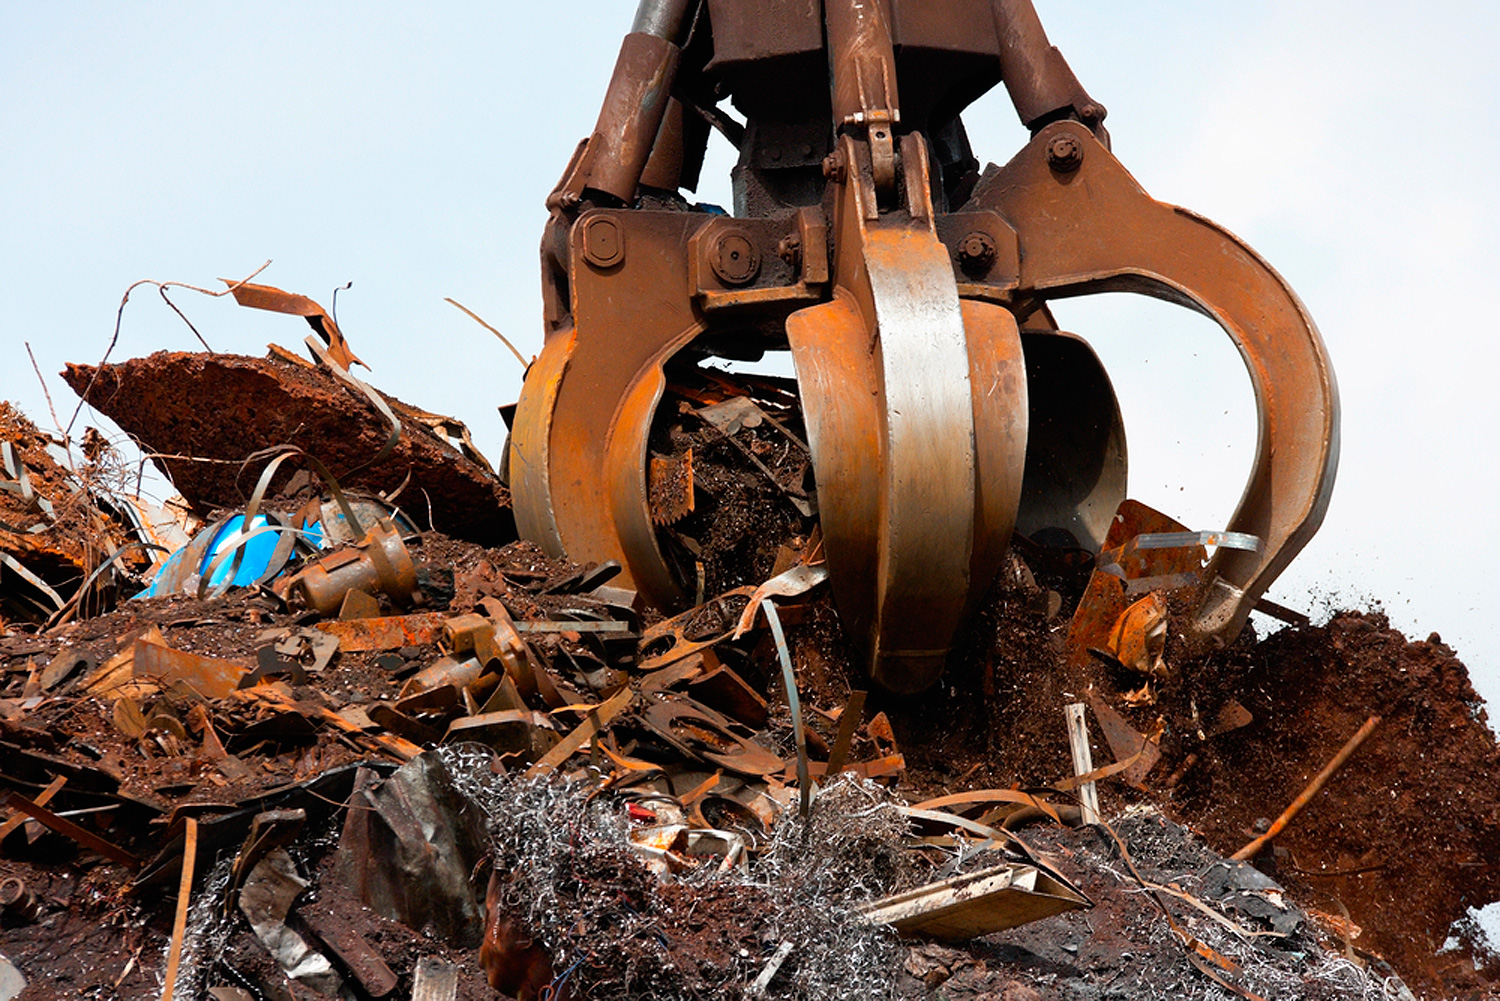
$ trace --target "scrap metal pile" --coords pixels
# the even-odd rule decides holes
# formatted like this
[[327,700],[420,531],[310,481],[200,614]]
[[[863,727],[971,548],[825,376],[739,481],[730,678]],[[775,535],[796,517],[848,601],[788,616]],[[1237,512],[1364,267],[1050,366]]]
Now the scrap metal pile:
[[[1437,635],[1411,643],[1375,613],[1339,613],[1321,626],[1263,594],[1322,522],[1338,458],[1338,399],[1321,339],[1291,289],[1249,248],[1212,222],[1147,197],[1111,152],[1102,117],[1023,0],[771,2],[643,0],[598,120],[552,195],[543,251],[546,345],[529,367],[498,469],[457,420],[391,399],[354,374],[361,363],[331,315],[310,298],[244,279],[210,294],[308,321],[310,361],[277,346],[264,358],[188,352],[70,367],[62,376],[85,403],[113,419],[179,492],[161,505],[143,500],[143,478],[99,431],[45,433],[0,404],[0,998],[352,999],[607,998],[1399,998],[1485,992],[1500,973],[1471,916],[1500,895],[1500,751],[1463,666]],[[1108,376],[1084,338],[1058,330],[1048,300],[1105,291],[1138,291],[1197,309],[1225,328],[1251,371],[1261,436],[1243,501],[1226,526],[1197,531],[1127,496],[1124,427]],[[1001,82],[1033,137],[1009,164],[979,169],[959,113]],[[690,201],[711,127],[739,147],[734,213]],[[747,374],[720,363],[786,352],[797,378]],[[1287,627],[1258,639],[1252,611]]]
[[[776,381],[717,373],[681,387],[661,434],[660,533],[711,596],[674,617],[647,608],[610,562],[581,567],[520,541],[495,547],[416,527],[397,490],[423,476],[493,477],[480,458],[401,423],[399,453],[341,478],[277,437],[286,407],[193,423],[179,440],[168,415],[189,386],[115,411],[153,454],[214,459],[218,488],[199,471],[199,497],[238,488],[248,499],[223,509],[179,500],[135,522],[107,446],[69,471],[49,458],[45,435],[9,414],[17,462],[4,550],[33,575],[6,576],[0,732],[7,817],[2,841],[5,974],[30,997],[540,997],[907,997],[1167,995],[1185,988],[1226,996],[1392,997],[1398,982],[1378,958],[1349,944],[1359,929],[1332,906],[1294,905],[1281,885],[1244,862],[1226,862],[1149,804],[1204,821],[1187,791],[1254,727],[1245,706],[1194,681],[1232,670],[1249,646],[1197,665],[1149,643],[1133,656],[1113,634],[1086,641],[1097,653],[1074,658],[1067,634],[1093,626],[1069,614],[1087,591],[1158,549],[1085,560],[1071,550],[1014,555],[944,686],[915,700],[870,690],[828,592],[817,523],[801,507],[805,461],[796,397]],[[128,386],[145,371],[253,373],[268,393],[304,396],[296,419],[304,434],[350,421],[378,453],[394,423],[354,386],[274,352],[267,359],[163,354],[97,370],[94,386]],[[1097,732],[1081,745],[1104,766],[1074,765],[1063,709],[1086,700]],[[38,540],[95,552],[75,564],[36,558]],[[471,539],[504,522],[504,491],[495,485],[489,515],[472,517]],[[772,514],[735,528],[715,511],[752,504]],[[1083,824],[1091,784],[1104,791],[1108,823]],[[67,536],[46,510],[90,512]],[[1135,504],[1131,531],[1171,527]],[[230,477],[211,443],[245,450]]]

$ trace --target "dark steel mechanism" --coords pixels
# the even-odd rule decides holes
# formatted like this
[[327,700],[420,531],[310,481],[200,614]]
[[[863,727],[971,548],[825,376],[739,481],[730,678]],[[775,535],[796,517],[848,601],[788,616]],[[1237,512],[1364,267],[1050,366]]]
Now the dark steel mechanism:
[[[690,600],[660,555],[647,502],[647,439],[669,359],[683,352],[747,359],[790,348],[802,396],[834,600],[882,686],[914,692],[937,679],[957,628],[995,576],[1014,532],[1071,539],[1097,551],[1126,492],[1126,439],[1110,380],[1085,340],[1055,329],[1048,300],[1109,291],[1139,292],[1194,309],[1218,323],[1235,342],[1249,370],[1258,407],[1259,443],[1249,483],[1228,530],[1258,537],[1258,550],[1220,549],[1203,572],[1186,635],[1233,637],[1259,596],[1317,530],[1328,504],[1337,460],[1339,405],[1323,341],[1296,295],[1254,251],[1208,219],[1150,198],[1111,153],[1104,115],[1048,41],[1030,0],[644,0],[622,48],[594,133],[580,144],[548,204],[551,214],[542,246],[547,342],[526,378],[514,425],[509,471],[521,534],[578,560],[618,560],[649,601],[670,609]],[[1001,82],[1033,137],[1008,164],[979,171],[960,112]],[[711,127],[738,146],[733,217],[690,203]],[[744,124],[718,107],[727,96]]]

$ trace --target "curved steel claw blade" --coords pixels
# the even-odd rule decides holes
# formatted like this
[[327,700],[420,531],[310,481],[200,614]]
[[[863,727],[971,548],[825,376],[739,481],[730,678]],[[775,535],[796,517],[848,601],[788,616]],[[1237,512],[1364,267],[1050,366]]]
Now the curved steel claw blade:
[[[1020,247],[1019,298],[1050,299],[1116,290],[1145,294],[1191,308],[1216,322],[1233,340],[1248,368],[1257,406],[1259,439],[1249,482],[1227,530],[1256,536],[1262,543],[1256,551],[1220,548],[1206,567],[1186,633],[1193,638],[1234,637],[1260,595],[1318,530],[1331,496],[1339,451],[1339,400],[1329,357],[1316,327],[1296,294],[1254,250],[1222,227],[1190,211],[1153,200],[1091,131],[1073,121],[1046,126],[1006,167],[987,171],[973,192],[971,206],[999,213],[1016,231]],[[1050,160],[1049,152],[1060,144],[1076,152],[1066,170]]]
[[[821,521],[835,599],[848,628],[866,649],[873,680],[894,692],[917,691],[933,683],[941,671],[955,632],[1000,565],[1017,514],[1026,441],[1026,377],[1018,330],[1011,313],[997,306],[959,299],[949,254],[932,229],[930,206],[923,198],[912,211],[879,215],[863,185],[847,184],[837,221],[834,299],[796,312],[787,321],[818,487]],[[907,171],[917,174],[926,152],[919,139],[909,136],[902,149]],[[868,150],[846,138],[843,152],[856,164]]]

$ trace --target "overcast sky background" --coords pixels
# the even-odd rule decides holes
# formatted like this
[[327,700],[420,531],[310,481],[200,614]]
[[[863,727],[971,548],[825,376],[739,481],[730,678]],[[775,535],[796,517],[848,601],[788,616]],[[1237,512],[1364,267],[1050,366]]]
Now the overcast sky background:
[[[546,197],[577,141],[591,129],[633,2],[558,0],[545,4],[189,4],[5,4],[0,43],[0,392],[46,426],[47,407],[21,344],[30,341],[65,422],[76,400],[56,375],[66,361],[96,362],[109,339],[122,291],[141,277],[210,286],[275,261],[258,279],[329,303],[332,288],[353,281],[338,301],[339,321],[379,387],[411,403],[464,418],[493,458],[504,434],[495,408],[518,395],[521,368],[496,339],[441,300],[452,295],[499,327],[529,356],[542,345],[537,251]],[[1343,398],[1343,461],[1326,526],[1269,596],[1314,613],[1381,600],[1396,626],[1419,638],[1435,630],[1463,656],[1482,695],[1500,705],[1500,640],[1491,624],[1500,588],[1488,563],[1497,535],[1495,282],[1500,272],[1500,59],[1500,3],[1442,0],[1417,7],[1391,0],[1279,0],[1250,4],[1036,0],[1045,25],[1093,96],[1107,105],[1115,152],[1153,196],[1203,212],[1248,240],[1292,283],[1322,328]],[[1132,495],[1202,529],[1224,526],[1244,485],[1256,434],[1249,382],[1229,340],[1206,320],[1157,301],[1117,296],[1059,304],[1059,320],[1096,344],[1122,398],[1131,453]],[[180,291],[173,297],[216,350],[261,354],[270,340],[300,349],[303,322]],[[116,359],[198,346],[190,332],[148,288],[126,308]],[[1000,91],[965,116],[979,157],[1004,163],[1026,139]],[[719,144],[700,198],[728,205],[729,148]]]

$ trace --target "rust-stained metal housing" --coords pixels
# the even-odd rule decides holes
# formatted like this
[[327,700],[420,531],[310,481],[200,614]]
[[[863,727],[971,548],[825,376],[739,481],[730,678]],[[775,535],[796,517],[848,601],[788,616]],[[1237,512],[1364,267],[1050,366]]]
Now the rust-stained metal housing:
[[[768,350],[791,350],[801,391],[833,595],[877,682],[894,691],[920,690],[937,678],[959,625],[996,574],[1014,532],[1069,538],[1097,552],[1126,493],[1125,438],[1110,380],[1085,340],[1055,329],[1048,300],[1109,291],[1131,291],[1183,305],[1216,321],[1234,341],[1248,367],[1258,408],[1259,444],[1244,496],[1227,529],[1258,537],[1258,549],[1220,549],[1203,571],[1184,632],[1192,637],[1234,636],[1259,596],[1316,531],[1329,501],[1338,454],[1338,398],[1324,345],[1298,297],[1254,251],[1212,221],[1149,197],[1111,153],[1102,107],[1090,98],[1046,36],[1029,0],[824,0],[644,0],[623,46],[593,134],[581,143],[555,191],[542,248],[547,342],[524,382],[508,463],[521,534],[578,560],[618,560],[646,598],[665,609],[684,606],[688,594],[661,556],[648,504],[648,434],[671,360],[707,356],[753,359]],[[1001,82],[1033,137],[1006,166],[979,171],[960,113]],[[732,217],[689,202],[679,192],[695,188],[711,126],[738,145]],[[742,125],[718,107],[726,96],[745,119]]]

